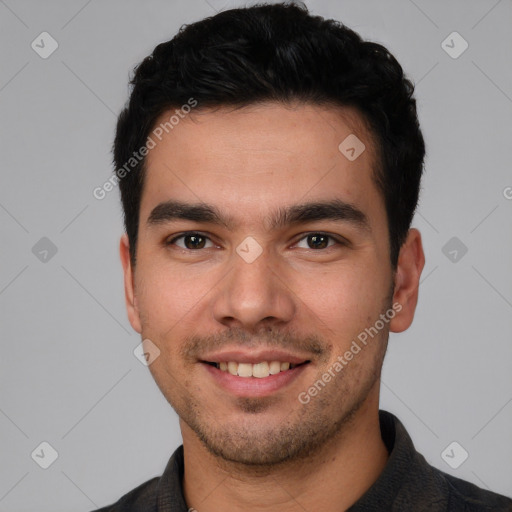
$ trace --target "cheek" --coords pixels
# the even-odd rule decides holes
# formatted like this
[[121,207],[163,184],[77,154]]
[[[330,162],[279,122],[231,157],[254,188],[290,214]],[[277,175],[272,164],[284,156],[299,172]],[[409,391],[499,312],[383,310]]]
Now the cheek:
[[155,266],[141,268],[140,275],[144,276],[137,291],[139,309],[143,317],[147,319],[152,328],[161,333],[183,319],[186,321],[186,317],[196,309],[201,307],[201,298],[206,293],[205,283],[191,272],[187,274],[186,270],[166,269],[164,264],[159,267]]
[[138,297],[138,306],[143,338],[147,338],[151,340],[159,346],[161,350],[168,344],[163,342],[168,338],[172,338],[176,334],[180,324],[180,320],[186,313],[183,304],[179,296],[174,293],[173,289],[166,284],[164,280],[155,280],[149,279],[145,281],[145,286],[139,290]]
[[346,268],[339,268],[335,271],[317,277],[314,282],[314,286],[303,287],[300,296],[307,307],[306,310],[314,316],[313,321],[328,328],[327,334],[331,337],[339,334],[346,341],[374,322],[383,308],[383,300],[387,295],[387,289],[388,285],[384,278],[375,271],[376,267],[368,265],[352,265]]

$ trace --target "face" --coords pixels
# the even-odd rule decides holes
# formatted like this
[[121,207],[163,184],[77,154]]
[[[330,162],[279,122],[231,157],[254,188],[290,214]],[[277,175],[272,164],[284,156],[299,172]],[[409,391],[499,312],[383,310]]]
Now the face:
[[[267,465],[308,455],[334,437],[364,405],[377,400],[380,374],[389,330],[402,330],[413,318],[405,299],[398,309],[391,306],[400,301],[390,263],[387,219],[383,200],[372,179],[374,146],[355,110],[303,105],[286,107],[271,103],[235,110],[198,111],[182,119],[148,154],[146,179],[141,202],[136,269],[130,266],[126,235],[121,242],[128,312],[132,327],[161,352],[149,368],[162,393],[180,416],[184,440],[200,440],[210,453],[238,463]],[[353,133],[367,148],[355,159],[349,160],[337,146]]]

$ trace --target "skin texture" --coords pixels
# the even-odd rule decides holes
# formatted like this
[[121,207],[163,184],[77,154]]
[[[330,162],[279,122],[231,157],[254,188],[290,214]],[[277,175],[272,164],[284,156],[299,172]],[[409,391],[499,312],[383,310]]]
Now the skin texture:
[[[286,105],[268,103],[237,109],[197,110],[182,120],[148,153],[146,180],[141,203],[136,269],[130,267],[128,237],[121,237],[120,251],[124,272],[127,310],[131,326],[158,347],[161,355],[148,367],[161,391],[179,415],[185,453],[184,491],[188,506],[203,512],[218,510],[309,510],[338,511],[349,507],[376,481],[389,456],[381,438],[378,418],[380,377],[389,331],[402,332],[412,323],[424,259],[420,233],[412,228],[401,250],[396,274],[390,264],[387,219],[384,202],[372,178],[375,155],[373,142],[356,110],[304,104]],[[221,388],[201,361],[201,356],[222,349],[254,350],[260,348],[280,348],[310,361],[293,381],[264,397],[238,396]],[[347,221],[323,220],[268,230],[267,217],[276,209],[303,202],[340,199],[360,209],[368,217],[369,231]],[[235,223],[230,227],[185,219],[148,226],[147,220],[154,206],[169,199],[214,205]],[[400,310],[306,405],[298,400],[348,349],[360,333],[376,323],[380,315],[392,309],[392,304],[399,304]],[[355,161],[349,161],[337,147],[349,134],[355,134],[367,148]],[[235,250],[248,235],[257,241],[263,253],[249,264]],[[165,244],[186,231],[196,231],[206,238],[195,244],[184,238]],[[332,236],[318,249],[308,236],[320,232]]]

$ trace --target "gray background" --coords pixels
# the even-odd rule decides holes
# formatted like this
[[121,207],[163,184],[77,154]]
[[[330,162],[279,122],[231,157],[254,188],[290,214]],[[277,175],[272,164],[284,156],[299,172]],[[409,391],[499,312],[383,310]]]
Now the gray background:
[[[117,114],[126,100],[128,73],[159,42],[169,39],[180,26],[242,2],[193,0],[181,1],[56,1],[0,0],[1,64],[0,68],[1,170],[0,205],[0,304],[2,349],[0,359],[0,512],[87,511],[112,502],[142,482],[161,473],[172,451],[181,441],[176,415],[160,393],[147,368],[134,357],[133,350],[140,341],[126,319],[118,242],[123,228],[117,188],[99,202],[91,193],[111,175],[110,151]],[[339,19],[365,37],[387,45],[415,84],[420,118],[427,146],[426,168],[419,210],[413,225],[423,233],[426,261],[415,322],[407,332],[392,336],[383,372],[381,407],[395,413],[409,430],[417,449],[442,470],[503,494],[512,495],[512,199],[512,65],[511,0],[411,1],[306,1],[312,13]],[[455,440],[470,454],[461,466],[452,470],[440,454]],[[49,32],[60,47],[45,60],[30,47],[43,30]],[[42,469],[30,455],[45,440],[59,453],[49,469]],[[452,58],[440,44],[455,30],[470,44],[459,58]],[[45,253],[49,246],[46,236],[58,251]],[[452,459],[460,458],[460,448],[454,449]],[[460,50],[460,40],[448,44]]]

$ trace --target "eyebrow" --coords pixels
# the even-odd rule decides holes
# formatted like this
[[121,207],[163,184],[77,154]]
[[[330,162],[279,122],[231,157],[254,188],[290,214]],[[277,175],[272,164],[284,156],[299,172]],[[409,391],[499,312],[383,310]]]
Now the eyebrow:
[[[355,206],[339,199],[324,201],[318,201],[299,204],[279,208],[266,218],[266,225],[270,230],[274,230],[289,226],[316,221],[338,221],[350,223],[363,231],[371,232],[369,220],[365,213]],[[177,220],[185,220],[202,223],[206,223],[223,226],[229,230],[236,228],[238,224],[233,217],[224,215],[217,207],[204,203],[191,204],[174,200],[170,200],[159,204],[151,211],[146,223],[150,227]]]

